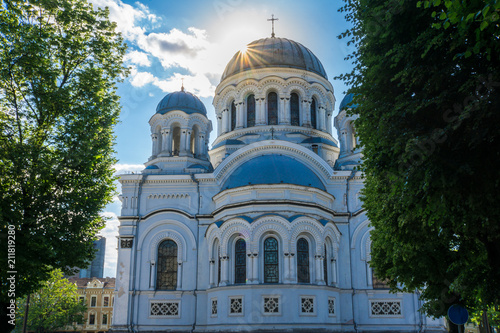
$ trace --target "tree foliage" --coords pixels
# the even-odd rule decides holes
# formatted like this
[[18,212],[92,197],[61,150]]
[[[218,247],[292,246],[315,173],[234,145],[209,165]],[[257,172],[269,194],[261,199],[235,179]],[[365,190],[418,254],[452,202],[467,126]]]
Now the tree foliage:
[[470,1],[346,0],[342,10],[354,27],[341,35],[357,47],[350,57],[354,63],[354,70],[340,77],[350,85],[359,118],[355,125],[363,147],[364,159],[362,167],[365,173],[364,205],[372,226],[372,264],[378,277],[388,278],[392,288],[408,291],[421,289],[425,312],[435,316],[443,316],[451,304],[460,303],[473,310],[485,309],[499,303],[500,297],[500,190],[500,148],[498,125],[500,121],[500,54],[499,1],[474,0]]
[[[77,292],[77,286],[64,278],[61,270],[55,270],[50,273],[50,277],[48,281],[44,282],[38,291],[30,295],[27,323],[26,325],[27,331],[32,331],[38,333],[52,332],[69,328],[76,330],[76,323],[83,323],[85,311],[88,309],[85,303],[80,301]],[[25,307],[27,296],[17,300],[18,308],[16,329],[15,332],[22,332],[24,318],[25,316]]]
[[[115,85],[128,72],[122,65],[125,46],[113,23],[109,22],[107,10],[93,8],[86,0],[5,0],[0,3],[0,226],[2,235],[7,234],[8,225],[15,228],[15,262],[7,262],[7,255],[0,256],[1,303],[7,302],[7,270],[16,271],[16,295],[20,297],[35,290],[53,268],[86,267],[93,253],[92,242],[104,222],[99,213],[113,198],[113,128],[117,121],[120,107]],[[6,237],[1,237],[2,249],[6,253]]]

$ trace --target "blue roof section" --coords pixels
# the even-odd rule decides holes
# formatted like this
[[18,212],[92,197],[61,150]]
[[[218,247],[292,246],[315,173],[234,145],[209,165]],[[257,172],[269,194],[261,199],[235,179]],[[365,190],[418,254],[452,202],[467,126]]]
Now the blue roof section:
[[313,138],[308,138],[302,141],[301,143],[322,143],[326,144],[336,147],[338,146],[332,141],[324,138],[318,137],[311,137]]
[[187,168],[199,168],[207,170],[207,167],[200,164],[194,164],[192,165],[191,165]]
[[324,227],[329,221],[325,219],[319,219],[319,221]]
[[214,223],[216,224],[219,229],[220,227],[220,226],[225,222],[221,220]]
[[240,140],[232,139],[227,139],[229,140],[224,140],[220,142],[216,145],[211,148],[214,149],[215,149],[224,145],[235,145],[244,144],[244,142]]
[[251,218],[247,216],[237,216],[237,218],[240,218],[245,220],[249,223],[252,223],[254,220]]
[[355,108],[359,105],[356,104],[352,104],[350,105],[348,104],[352,102],[354,95],[355,94],[349,93],[344,97],[339,106],[339,109],[340,111],[348,107],[349,108]]
[[187,114],[198,113],[202,114],[206,116],[207,114],[206,108],[199,98],[190,93],[183,90],[181,91],[175,92],[168,94],[161,100],[156,109],[156,113],[164,114],[170,111],[176,110],[180,110],[186,112]]
[[289,223],[290,222],[292,222],[296,219],[300,217],[304,216],[306,215],[295,215],[288,218]]
[[291,184],[318,188],[325,191],[327,190],[319,177],[310,169],[305,165],[293,158],[281,155],[271,154],[273,155],[265,155],[256,157],[244,163],[234,170],[223,185],[222,190],[240,187],[249,185],[268,184]]
[[145,168],[146,169],[150,169],[148,170],[153,169],[158,169],[160,168],[156,165],[150,165]]
[[328,79],[325,69],[319,59],[306,47],[299,43],[286,38],[271,37],[273,38],[265,38],[254,41],[248,44],[245,52],[238,51],[228,63],[221,78],[221,82],[226,78],[235,74],[249,70],[272,67],[278,67],[295,68],[310,71]]

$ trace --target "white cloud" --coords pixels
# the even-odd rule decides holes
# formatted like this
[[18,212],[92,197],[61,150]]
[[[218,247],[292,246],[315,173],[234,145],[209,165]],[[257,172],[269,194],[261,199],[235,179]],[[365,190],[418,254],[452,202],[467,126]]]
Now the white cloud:
[[106,238],[105,258],[104,271],[104,277],[113,277],[116,275],[117,255],[118,257],[117,247],[117,243],[118,229],[119,223],[117,215],[113,212],[104,212],[100,214],[108,219],[105,228],[100,231],[100,235]]
[[134,50],[127,53],[124,57],[124,61],[135,65],[143,66],[147,67],[151,66],[151,62],[146,53]]
[[144,169],[144,165],[142,164],[124,164],[118,163],[113,166],[114,169],[116,174],[121,174],[133,172],[139,172],[143,170]]
[[148,72],[140,72],[132,70],[131,71],[131,76],[130,83],[135,87],[142,87],[147,84],[155,81],[158,80],[154,75]]

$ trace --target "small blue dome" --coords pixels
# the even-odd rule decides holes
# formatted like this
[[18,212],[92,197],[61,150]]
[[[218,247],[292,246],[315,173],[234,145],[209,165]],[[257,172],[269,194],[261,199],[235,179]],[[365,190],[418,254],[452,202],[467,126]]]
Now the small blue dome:
[[340,111],[348,107],[351,108],[356,108],[357,106],[357,104],[353,104],[349,105],[352,101],[354,96],[354,94],[350,93],[345,96],[341,102],[339,108]]
[[150,170],[153,169],[158,169],[160,168],[156,165],[150,165],[145,168],[146,169]]
[[234,170],[222,187],[222,190],[250,185],[265,184],[291,184],[318,188],[322,190],[326,190],[324,185],[317,175],[305,165],[298,161],[290,157],[275,154],[256,157],[246,162]]
[[191,93],[187,92],[182,89],[181,91],[170,93],[165,96],[160,102],[157,107],[156,113],[164,114],[170,111],[176,110],[180,110],[186,112],[187,114],[198,113],[202,114],[206,116],[207,114],[206,108],[199,98]]

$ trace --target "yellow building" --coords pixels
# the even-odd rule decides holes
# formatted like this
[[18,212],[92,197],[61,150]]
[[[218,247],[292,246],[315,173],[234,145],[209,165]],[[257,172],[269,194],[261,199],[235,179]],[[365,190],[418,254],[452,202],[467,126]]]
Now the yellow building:
[[77,284],[79,297],[87,306],[87,311],[84,317],[84,323],[78,326],[78,331],[82,333],[97,333],[109,331],[111,324],[113,309],[114,298],[115,278],[70,278],[69,281]]

